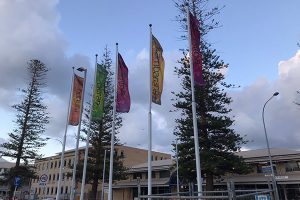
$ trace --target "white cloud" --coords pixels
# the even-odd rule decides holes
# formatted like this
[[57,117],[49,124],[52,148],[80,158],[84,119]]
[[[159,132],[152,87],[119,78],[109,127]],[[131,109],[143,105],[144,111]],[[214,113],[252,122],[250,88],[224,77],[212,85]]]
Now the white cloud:
[[295,105],[293,102],[299,100],[300,95],[295,92],[299,90],[300,70],[300,52],[298,51],[292,58],[279,62],[278,69],[278,79],[271,82],[264,78],[259,78],[252,84],[238,91],[231,92],[234,101],[232,105],[233,113],[236,117],[236,122],[234,127],[238,133],[245,134],[247,135],[247,139],[251,141],[246,147],[249,148],[265,148],[266,146],[262,120],[262,109],[265,102],[277,91],[280,93],[279,96],[275,97],[266,105],[265,112],[265,117],[266,127],[271,147],[299,148],[299,137],[300,131],[298,122],[300,117],[300,107]]

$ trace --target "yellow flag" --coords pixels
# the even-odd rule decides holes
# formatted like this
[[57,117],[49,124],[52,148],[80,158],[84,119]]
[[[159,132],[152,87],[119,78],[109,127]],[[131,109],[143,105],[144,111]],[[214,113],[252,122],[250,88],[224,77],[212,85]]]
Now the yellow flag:
[[165,64],[163,56],[162,57],[163,50],[158,40],[152,35],[152,102],[157,104],[161,105],[161,96],[163,89],[163,88],[164,68]]

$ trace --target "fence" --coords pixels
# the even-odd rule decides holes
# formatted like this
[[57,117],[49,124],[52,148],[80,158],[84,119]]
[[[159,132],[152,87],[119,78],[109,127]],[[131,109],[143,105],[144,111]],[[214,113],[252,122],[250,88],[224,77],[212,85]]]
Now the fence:
[[141,193],[140,185],[138,185],[138,200],[159,200],[170,199],[168,200],[182,199],[191,200],[196,199],[207,200],[205,199],[216,200],[220,199],[237,200],[254,200],[259,199],[260,196],[262,200],[269,200],[270,196],[273,200],[273,191],[271,188],[267,189],[255,190],[235,190],[234,184],[233,182],[229,182],[228,184],[227,182],[227,190],[219,191],[203,191],[201,195],[198,196],[197,193],[182,192],[178,193],[167,193],[163,194],[147,195],[140,195]]

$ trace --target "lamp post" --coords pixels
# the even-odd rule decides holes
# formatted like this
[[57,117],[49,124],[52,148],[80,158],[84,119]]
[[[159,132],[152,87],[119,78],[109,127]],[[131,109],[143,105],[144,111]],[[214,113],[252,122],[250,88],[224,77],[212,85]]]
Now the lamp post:
[[271,99],[279,94],[279,92],[275,92],[265,103],[263,107],[262,116],[263,123],[265,136],[267,147],[269,160],[271,169],[272,177],[272,182],[275,196],[275,200],[279,200],[279,196],[276,182],[275,175],[273,167],[272,157],[271,156],[269,144],[267,133],[265,125],[264,114],[265,108],[267,104]]

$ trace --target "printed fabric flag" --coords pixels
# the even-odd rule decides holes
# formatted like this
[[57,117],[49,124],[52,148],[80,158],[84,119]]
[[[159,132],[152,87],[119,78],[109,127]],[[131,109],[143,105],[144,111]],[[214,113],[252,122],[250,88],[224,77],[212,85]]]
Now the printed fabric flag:
[[119,53],[118,56],[118,63],[117,90],[116,109],[117,112],[121,112],[123,113],[125,112],[129,112],[131,103],[129,91],[128,86],[128,69],[121,55]]
[[191,40],[192,46],[189,48],[191,48],[192,60],[193,64],[194,80],[195,84],[200,86],[205,84],[203,79],[202,72],[202,55],[199,47],[200,45],[200,34],[199,27],[200,29],[200,24],[196,17],[189,13],[190,17],[190,24]]
[[152,102],[157,104],[161,105],[161,96],[163,89],[164,70],[165,64],[163,56],[162,57],[163,50],[158,40],[152,35]]
[[91,114],[92,120],[100,120],[103,118],[104,108],[105,89],[105,84],[108,73],[106,69],[101,65],[97,64],[96,77],[96,79],[94,89],[93,103],[92,116]]
[[82,99],[83,87],[84,78],[79,77],[78,75],[74,74],[73,87],[72,96],[71,109],[69,119],[69,124],[75,126],[77,126],[79,123],[80,119],[81,103]]

